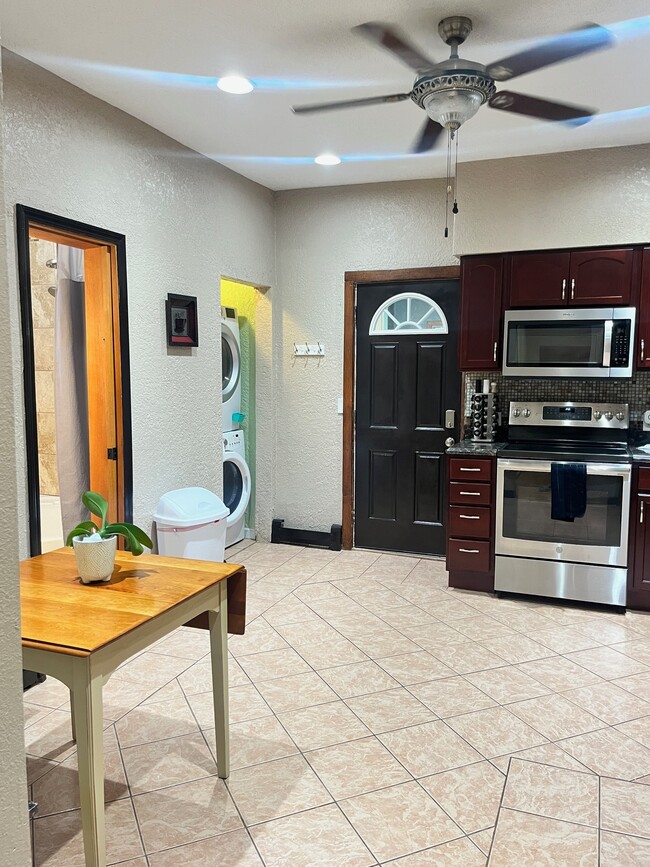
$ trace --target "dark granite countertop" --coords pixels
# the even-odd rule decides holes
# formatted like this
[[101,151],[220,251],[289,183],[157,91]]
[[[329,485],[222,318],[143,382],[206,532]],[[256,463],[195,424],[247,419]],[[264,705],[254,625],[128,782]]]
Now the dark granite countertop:
[[475,442],[471,440],[463,440],[446,449],[447,454],[471,455],[484,456],[496,456],[497,450],[503,447],[505,443],[500,441],[486,442]]

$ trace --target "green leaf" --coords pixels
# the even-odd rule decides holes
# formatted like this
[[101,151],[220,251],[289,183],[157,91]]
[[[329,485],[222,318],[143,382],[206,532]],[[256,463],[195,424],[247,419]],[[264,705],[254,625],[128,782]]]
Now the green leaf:
[[120,535],[126,539],[130,550],[134,556],[140,556],[143,552],[143,547],[131,531],[130,525],[118,523],[106,525],[100,532],[103,538],[113,535]]
[[82,502],[87,509],[93,514],[101,518],[103,529],[106,525],[106,518],[108,511],[108,504],[105,498],[96,492],[89,491],[82,494]]
[[87,536],[91,535],[98,530],[97,526],[91,521],[85,521],[77,525],[68,535],[66,541],[66,545],[73,548],[73,539],[77,536]]
[[135,525],[130,523],[124,523],[124,526],[126,526],[140,543],[141,545],[151,549],[153,548],[153,543],[149,536],[141,529]]

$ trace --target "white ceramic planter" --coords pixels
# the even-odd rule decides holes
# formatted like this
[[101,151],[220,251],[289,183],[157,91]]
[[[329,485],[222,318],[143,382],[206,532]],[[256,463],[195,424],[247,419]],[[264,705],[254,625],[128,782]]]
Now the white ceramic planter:
[[117,548],[117,535],[94,542],[85,541],[86,537],[76,536],[73,540],[73,545],[80,577],[84,584],[110,580],[114,569],[115,556]]

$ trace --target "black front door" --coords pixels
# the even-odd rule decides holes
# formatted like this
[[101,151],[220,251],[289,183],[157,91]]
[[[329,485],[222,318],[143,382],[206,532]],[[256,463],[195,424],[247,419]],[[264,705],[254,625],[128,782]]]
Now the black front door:
[[[445,497],[444,442],[447,437],[457,438],[460,420],[460,374],[457,363],[459,288],[457,279],[361,285],[357,290],[356,344],[355,530],[355,546],[427,554],[443,554],[445,550]],[[454,428],[444,428],[448,409],[454,412]]]

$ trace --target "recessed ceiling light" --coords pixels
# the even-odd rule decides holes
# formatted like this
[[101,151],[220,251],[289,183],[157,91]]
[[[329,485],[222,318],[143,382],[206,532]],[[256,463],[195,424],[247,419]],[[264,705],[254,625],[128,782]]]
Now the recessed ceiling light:
[[242,76],[236,75],[227,75],[219,79],[217,83],[218,88],[225,92],[235,94],[245,94],[251,92],[254,88],[254,86],[250,80]]
[[316,157],[314,161],[319,165],[326,166],[332,166],[337,165],[341,163],[341,159],[336,155],[329,153],[325,153]]

